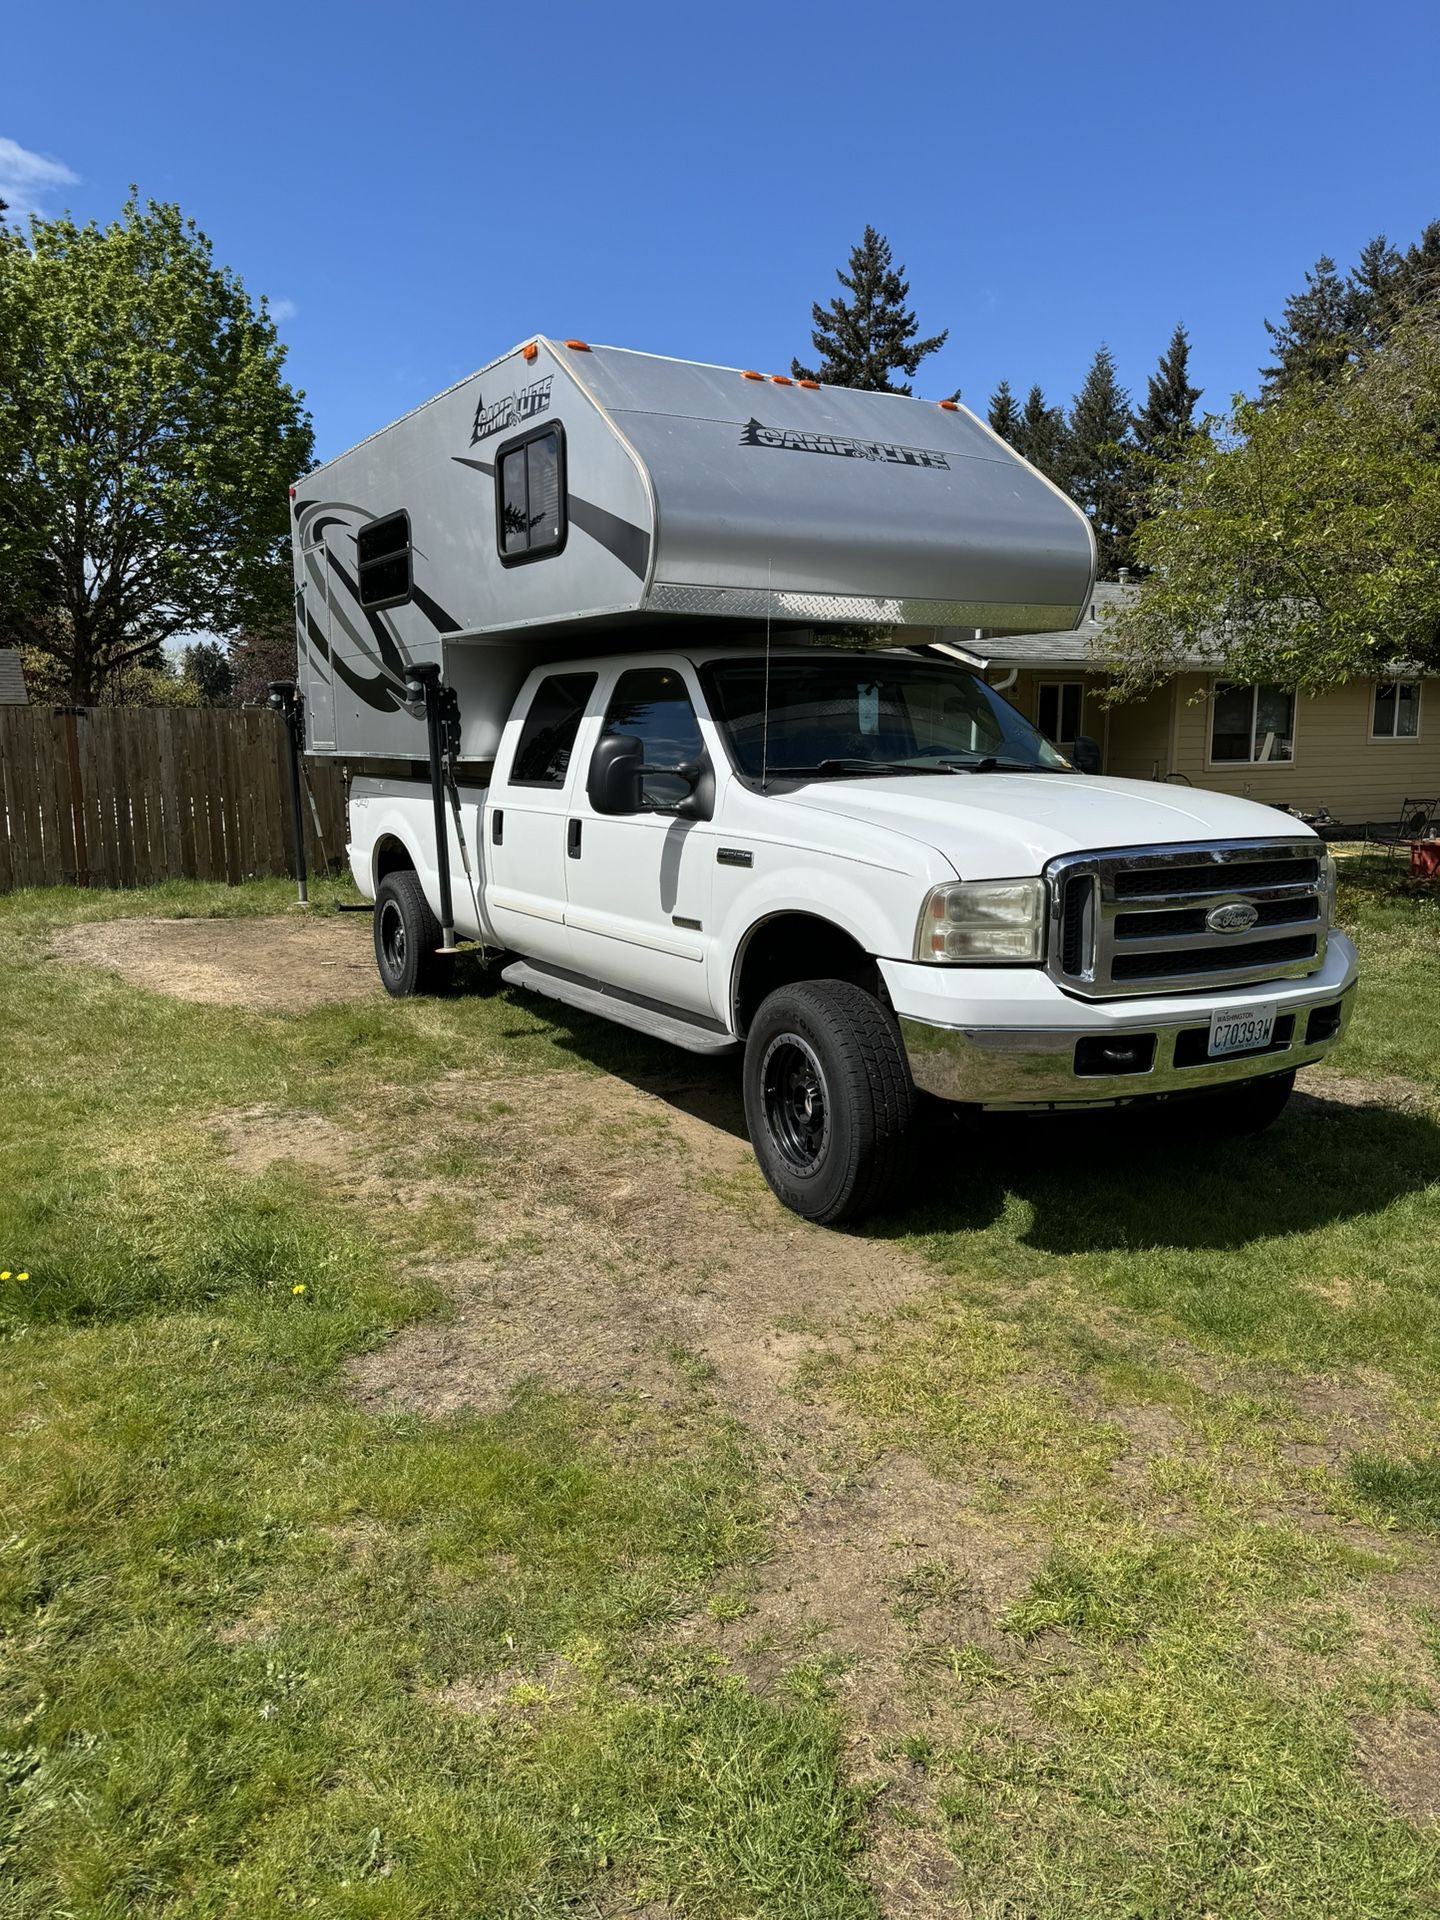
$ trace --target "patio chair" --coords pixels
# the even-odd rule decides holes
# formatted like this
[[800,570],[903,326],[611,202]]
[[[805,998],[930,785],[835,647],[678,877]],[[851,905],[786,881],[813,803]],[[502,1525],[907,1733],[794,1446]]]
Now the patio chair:
[[1405,797],[1397,821],[1383,823],[1367,822],[1365,828],[1365,843],[1383,846],[1390,857],[1401,844],[1430,837],[1440,819],[1440,798]]

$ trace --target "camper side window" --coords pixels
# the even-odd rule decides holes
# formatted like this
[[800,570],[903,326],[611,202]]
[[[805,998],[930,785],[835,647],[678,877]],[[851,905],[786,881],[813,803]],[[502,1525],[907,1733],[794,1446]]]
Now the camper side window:
[[412,589],[412,563],[409,515],[402,511],[371,522],[359,530],[356,539],[359,602],[365,608],[390,606],[409,599]]
[[507,565],[538,559],[557,552],[564,546],[566,531],[566,495],[563,433],[556,423],[534,431],[498,450],[496,465],[497,537],[502,562]]
[[509,784],[555,787],[563,787],[580,722],[597,677],[593,672],[548,676],[537,688],[519,737]]

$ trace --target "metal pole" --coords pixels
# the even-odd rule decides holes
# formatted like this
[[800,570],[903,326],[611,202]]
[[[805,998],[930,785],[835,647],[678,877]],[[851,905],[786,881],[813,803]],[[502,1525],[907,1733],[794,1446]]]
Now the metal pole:
[[293,682],[277,681],[268,687],[268,705],[281,715],[287,736],[290,780],[291,818],[294,867],[299,903],[308,906],[308,885],[301,792],[301,753],[303,749],[304,700]]
[[453,912],[442,758],[442,695],[439,663],[423,662],[408,667],[408,679],[423,689],[430,771],[442,935],[442,951],[455,951],[457,943]]

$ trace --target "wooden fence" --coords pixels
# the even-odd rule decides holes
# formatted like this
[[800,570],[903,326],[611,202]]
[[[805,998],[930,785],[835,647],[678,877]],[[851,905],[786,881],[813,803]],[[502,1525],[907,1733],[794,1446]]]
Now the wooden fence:
[[[138,708],[52,708],[0,706],[0,892],[40,885],[141,886],[176,877],[227,882],[292,872],[288,747],[284,722],[268,708],[226,709]],[[344,858],[344,801],[341,771],[332,761],[306,761],[320,832],[302,793],[308,860],[315,870]]]

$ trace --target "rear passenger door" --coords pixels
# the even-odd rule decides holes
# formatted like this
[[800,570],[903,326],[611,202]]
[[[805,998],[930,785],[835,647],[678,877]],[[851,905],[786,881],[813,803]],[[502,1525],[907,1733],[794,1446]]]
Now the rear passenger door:
[[567,832],[573,794],[581,779],[573,751],[580,725],[597,682],[596,673],[579,671],[545,675],[506,725],[486,816],[486,903],[497,938],[520,953],[561,965],[573,964],[566,925]]

